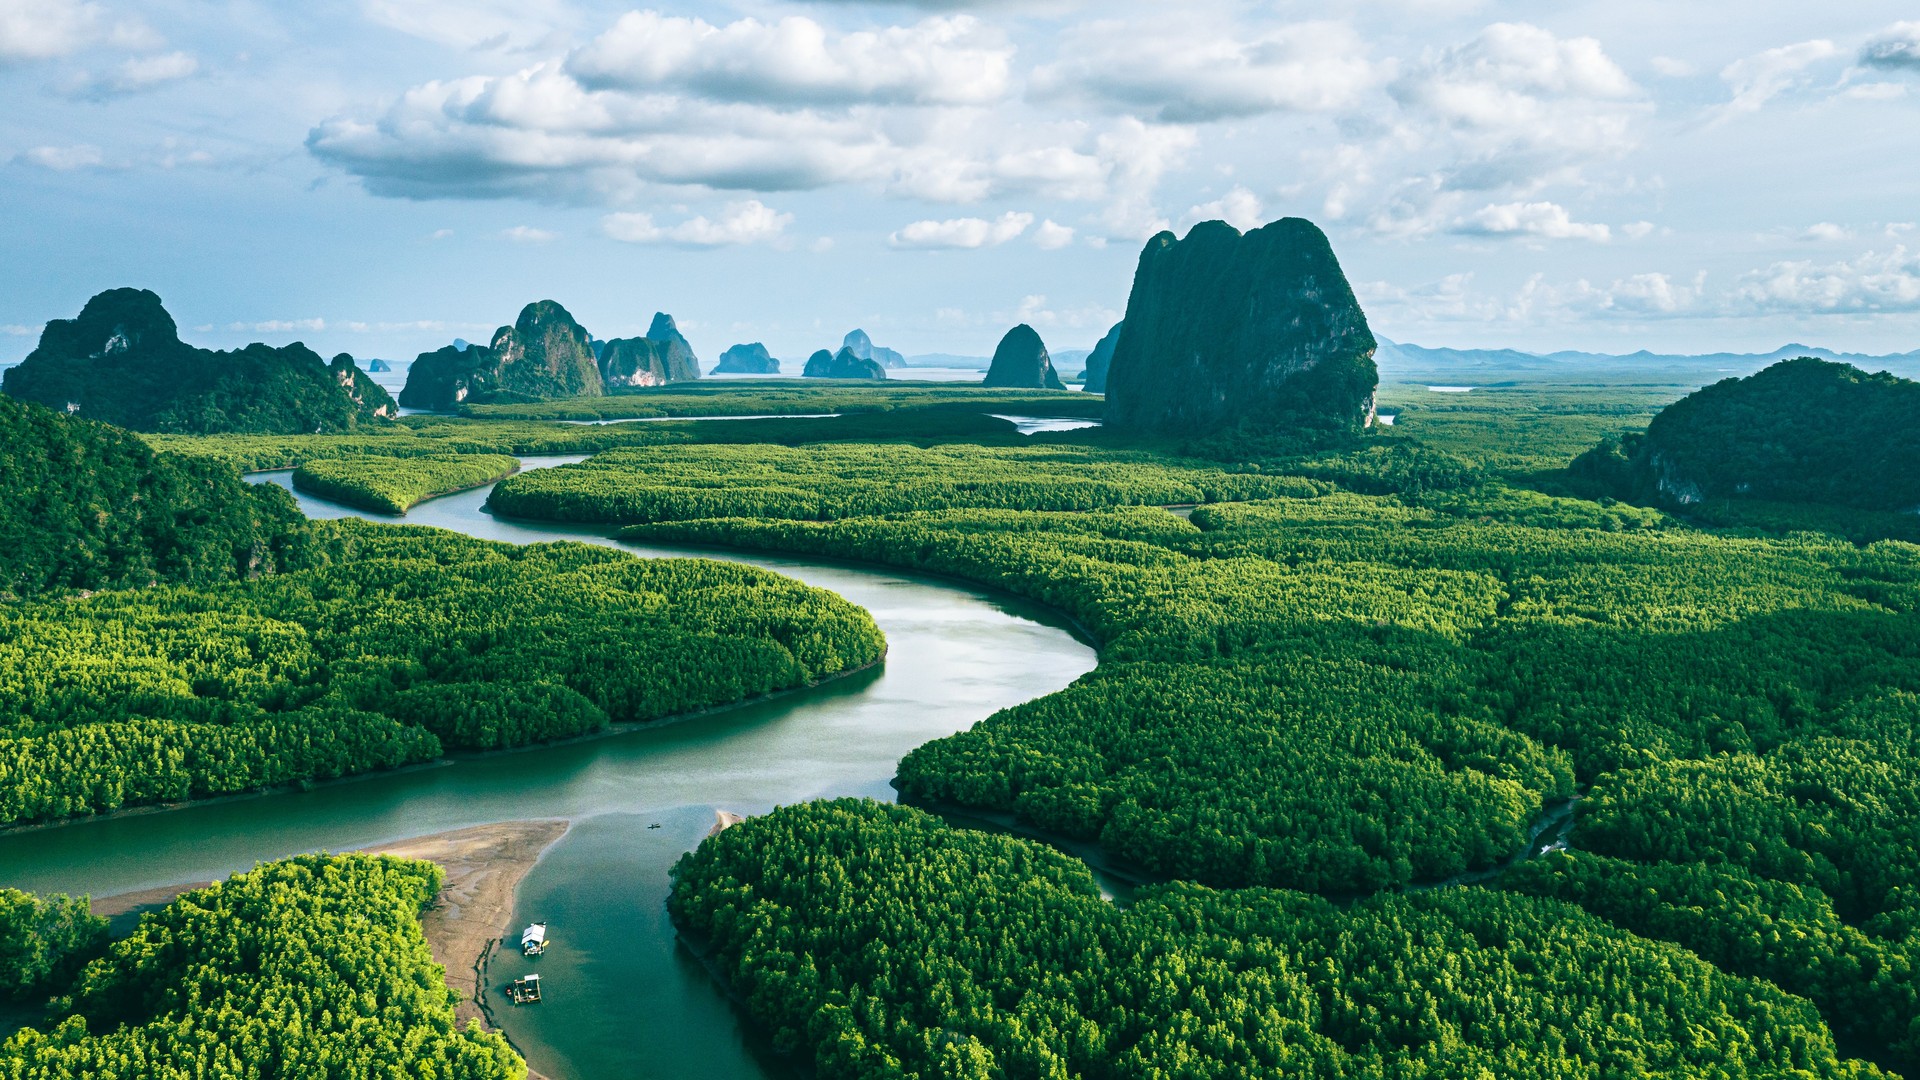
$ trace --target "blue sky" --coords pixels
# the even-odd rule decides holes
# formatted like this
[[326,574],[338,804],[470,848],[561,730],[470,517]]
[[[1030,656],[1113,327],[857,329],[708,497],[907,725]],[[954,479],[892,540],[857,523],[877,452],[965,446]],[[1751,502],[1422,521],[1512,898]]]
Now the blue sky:
[[801,357],[858,324],[901,351],[985,353],[1014,321],[1031,321],[1055,349],[1089,347],[1123,309],[1139,244],[1155,230],[1219,216],[1246,226],[1291,213],[1326,227],[1378,333],[1423,344],[1616,351],[1768,349],[1792,340],[1869,353],[1920,349],[1920,10],[1899,3],[1502,3],[1465,0],[1327,0],[1321,3],[678,2],[649,8],[568,0],[318,0],[303,5],[207,0],[0,0],[0,361],[25,355],[46,319],[71,316],[92,292],[132,284],[159,291],[192,341],[222,348],[258,339],[405,359],[454,337],[482,338],[533,298],[557,298],[600,336],[642,333],[655,309],[673,312],[705,359],[737,341],[763,340],[780,356]]

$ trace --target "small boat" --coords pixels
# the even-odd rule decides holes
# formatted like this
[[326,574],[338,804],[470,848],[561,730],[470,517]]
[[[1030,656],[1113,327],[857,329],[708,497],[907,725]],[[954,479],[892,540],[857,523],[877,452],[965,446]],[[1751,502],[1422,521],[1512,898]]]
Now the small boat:
[[541,988],[541,975],[531,974],[514,980],[507,990],[508,998],[516,1005],[539,1003],[542,999]]
[[653,830],[657,830],[663,827],[660,823],[653,823],[648,826],[648,829]]
[[521,947],[524,955],[531,957],[543,954],[548,946],[547,931],[547,925],[543,922],[537,922],[532,924],[524,930],[521,939]]

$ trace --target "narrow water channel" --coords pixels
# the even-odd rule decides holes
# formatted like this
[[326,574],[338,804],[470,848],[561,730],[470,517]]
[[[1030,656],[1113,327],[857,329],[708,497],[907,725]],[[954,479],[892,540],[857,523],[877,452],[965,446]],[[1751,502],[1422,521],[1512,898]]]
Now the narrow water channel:
[[[966,729],[996,710],[1058,690],[1094,666],[1095,654],[1063,621],[1036,605],[949,582],[841,564],[616,544],[591,530],[497,520],[483,510],[486,489],[430,500],[404,520],[516,543],[579,539],[654,557],[693,555],[749,562],[836,592],[871,612],[890,642],[884,667],[802,693],[686,722],[600,740],[485,757],[290,792],[0,835],[0,884],[31,890],[101,896],[169,884],[211,881],[261,862],[311,850],[351,850],[382,842],[504,820],[568,817],[576,825],[521,885],[519,921],[548,920],[556,943],[537,963],[548,988],[544,1005],[494,1012],[535,1069],[554,1080],[646,1077],[726,1080],[780,1075],[780,1069],[741,1027],[732,1006],[676,943],[664,910],[668,868],[708,832],[717,809],[752,815],[798,801],[848,795],[890,799],[895,764],[913,746]],[[312,517],[369,516],[299,494],[302,508]],[[495,964],[495,985],[527,962],[511,955]],[[523,458],[529,469],[581,459]],[[289,473],[255,477],[287,485]]]

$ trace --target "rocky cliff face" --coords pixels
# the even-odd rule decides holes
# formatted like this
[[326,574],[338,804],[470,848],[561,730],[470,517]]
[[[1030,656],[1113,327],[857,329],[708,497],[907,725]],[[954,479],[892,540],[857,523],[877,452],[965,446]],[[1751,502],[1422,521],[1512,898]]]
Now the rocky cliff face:
[[1149,240],[1141,256],[1121,333],[1110,365],[1106,390],[1109,428],[1141,432],[1206,432],[1246,424],[1285,427],[1358,428],[1370,422],[1377,374],[1373,360],[1376,342],[1324,234],[1309,221],[1290,217],[1245,234],[1220,221],[1197,224],[1184,240],[1165,232]]
[[648,338],[625,338],[605,342],[600,350],[599,365],[602,382],[609,391],[617,389],[662,386],[673,380],[668,345]]
[[604,386],[589,335],[559,303],[548,300],[526,305],[513,326],[500,327],[489,346],[446,347],[415,359],[400,398],[401,406],[443,410],[494,399],[539,400],[604,393]]
[[778,374],[780,370],[779,361],[771,355],[762,343],[735,345],[722,353],[717,366],[713,369],[715,373],[742,374]]
[[983,384],[987,387],[1065,389],[1052,365],[1050,356],[1039,334],[1027,324],[1020,324],[1007,333],[997,347]]
[[875,345],[865,330],[855,329],[847,334],[843,341],[843,347],[851,351],[857,359],[875,361],[885,368],[900,368],[905,366],[905,357],[895,350]]
[[698,360],[689,342],[678,330],[674,318],[666,313],[656,313],[646,337],[663,347],[669,381],[687,381],[700,379],[702,373]]
[[1106,393],[1110,365],[1125,321],[1115,324],[1097,344],[1088,357],[1084,375],[1085,381],[1084,390],[1089,393],[1102,394]]
[[370,373],[387,373],[392,371],[391,367],[384,359],[374,358],[369,361],[366,370]]
[[802,377],[844,379],[887,379],[886,371],[876,360],[859,358],[850,348],[843,347],[838,353],[831,353],[823,349],[816,352],[808,359]]
[[33,353],[4,375],[6,393],[65,412],[143,431],[194,433],[239,432],[285,434],[346,431],[394,415],[394,401],[343,355],[330,365],[300,342],[277,348],[257,343],[232,352],[215,352],[183,344],[159,297],[148,290],[116,289],[93,296],[76,319],[50,321]]

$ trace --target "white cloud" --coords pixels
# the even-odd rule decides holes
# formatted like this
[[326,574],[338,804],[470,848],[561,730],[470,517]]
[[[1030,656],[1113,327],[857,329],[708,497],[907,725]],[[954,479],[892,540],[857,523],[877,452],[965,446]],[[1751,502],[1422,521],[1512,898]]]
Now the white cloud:
[[1659,231],[1659,227],[1652,222],[1643,220],[1626,224],[1622,226],[1620,231],[1630,239],[1642,239]]
[[1088,329],[1097,328],[1103,331],[1123,317],[1122,313],[1095,302],[1062,309],[1051,305],[1046,295],[1032,294],[1024,297],[1014,313],[996,313],[986,321],[994,323],[1024,323],[1036,328]]
[[555,232],[525,225],[517,225],[501,231],[501,235],[512,241],[522,243],[545,243],[551,241],[558,236]]
[[1035,245],[1044,250],[1058,250],[1069,246],[1073,243],[1076,234],[1073,228],[1059,224],[1050,219],[1041,222],[1035,232],[1034,241]]
[[65,146],[44,145],[32,148],[18,156],[17,160],[43,168],[58,171],[69,171],[104,167],[105,161],[103,153],[99,147],[88,144],[74,144]]
[[1881,81],[1855,84],[1848,87],[1841,94],[1847,99],[1867,101],[1889,101],[1902,99],[1908,95],[1910,89],[1908,85],[1903,83]]
[[717,219],[697,216],[675,225],[662,227],[656,224],[649,213],[615,213],[602,219],[602,228],[609,237],[623,242],[641,244],[669,244],[694,248],[705,248],[746,245],[778,239],[794,219],[792,214],[777,212],[755,199],[727,205]]
[[1097,155],[1108,171],[1109,203],[1100,217],[1111,239],[1142,240],[1170,227],[1171,223],[1154,206],[1154,195],[1164,175],[1181,162],[1198,143],[1198,136],[1189,128],[1162,125],[1149,126],[1133,118],[1126,118],[1113,130],[1097,138]]
[[111,20],[101,6],[88,0],[0,0],[0,64],[58,58],[97,44],[111,44],[126,48],[157,48],[158,36],[136,19]]
[[1694,65],[1682,59],[1662,55],[1653,57],[1649,61],[1649,65],[1656,73],[1668,78],[1684,78],[1695,74],[1697,70]]
[[441,240],[451,238],[454,234],[454,230],[449,228],[442,228],[436,230],[430,234],[430,239],[437,240]]
[[1920,311],[1920,253],[1911,253],[1902,244],[1885,253],[1867,252],[1854,259],[1819,265],[1809,260],[1783,261],[1743,276],[1732,297],[1737,307],[1755,313],[1847,313],[1858,314]]
[[17,324],[0,325],[0,333],[12,336],[29,336],[36,335],[41,332],[33,327]]
[[1840,55],[1838,47],[1832,41],[1818,39],[1772,49],[1738,60],[1724,68],[1720,75],[1731,91],[1731,99],[1722,107],[1721,119],[1758,111],[1772,98],[1804,82],[1806,68]]
[[1920,21],[1898,22],[1875,35],[1861,50],[1858,61],[1864,66],[1889,70],[1920,73]]
[[1222,220],[1244,232],[1257,228],[1266,223],[1265,212],[1261,200],[1251,191],[1243,186],[1236,186],[1219,199],[1191,207],[1184,216],[1187,224],[1210,220]]
[[912,104],[981,105],[998,100],[1007,93],[1013,50],[1002,34],[968,15],[933,17],[914,25],[836,35],[812,19],[794,15],[769,24],[749,18],[718,27],[697,18],[668,17],[649,10],[624,14],[613,27],[568,58],[567,69],[585,88],[644,92],[685,92],[713,100],[747,102],[780,108],[827,104]]
[[1149,26],[1137,19],[1096,21],[1076,28],[1062,42],[1059,61],[1035,70],[1031,84],[1037,96],[1087,101],[1111,110],[1176,123],[1194,123],[1280,112],[1325,112],[1349,106],[1380,80],[1380,70],[1368,59],[1366,45],[1348,25],[1332,22],[1305,22],[1262,29],[1218,24],[1187,9]]
[[1453,224],[1453,231],[1460,234],[1490,236],[1528,236],[1552,239],[1581,239],[1605,243],[1611,238],[1611,231],[1608,225],[1574,222],[1565,208],[1552,202],[1514,203],[1489,205]]
[[1851,238],[1851,231],[1839,225],[1829,222],[1821,222],[1810,226],[1800,233],[1799,239],[1808,242],[1835,242]]
[[1034,214],[1009,211],[994,221],[975,217],[944,220],[924,220],[914,222],[891,234],[889,243],[898,248],[925,249],[975,249],[1000,245],[1019,237],[1033,224]]
[[112,69],[97,76],[81,73],[67,88],[71,96],[101,99],[136,93],[191,77],[199,71],[199,62],[192,54],[176,51],[126,59]]

